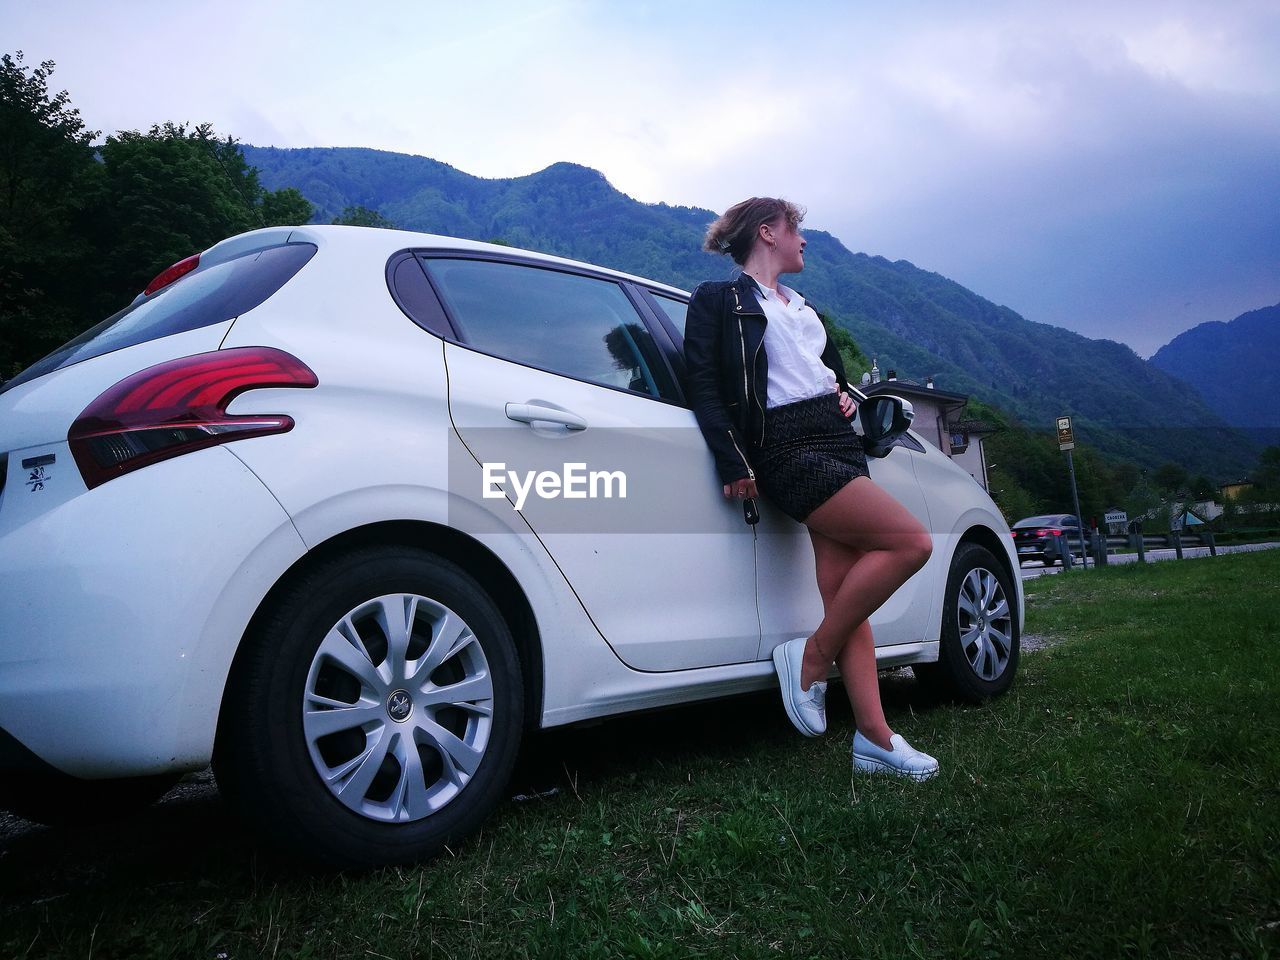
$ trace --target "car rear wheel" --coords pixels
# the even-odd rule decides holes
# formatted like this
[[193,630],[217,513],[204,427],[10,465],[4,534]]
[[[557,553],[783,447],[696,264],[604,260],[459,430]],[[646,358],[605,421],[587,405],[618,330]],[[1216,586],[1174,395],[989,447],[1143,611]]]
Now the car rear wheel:
[[331,560],[288,587],[250,631],[227,688],[214,771],[234,806],[269,837],[300,856],[342,869],[424,859],[474,832],[498,803],[514,764],[523,724],[523,690],[519,662],[510,632],[496,605],[472,577],[446,559],[411,548],[371,547]]
[[972,702],[979,702],[1005,692],[1012,683],[1018,664],[1020,649],[1016,595],[1008,573],[991,552],[977,543],[961,544],[952,560],[945,593],[938,662],[913,665],[913,671],[923,684],[938,692]]

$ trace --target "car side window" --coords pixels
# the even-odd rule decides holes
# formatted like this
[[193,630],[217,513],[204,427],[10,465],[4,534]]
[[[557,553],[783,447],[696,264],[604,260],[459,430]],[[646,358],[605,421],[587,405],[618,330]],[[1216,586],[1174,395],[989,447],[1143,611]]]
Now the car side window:
[[650,291],[653,299],[668,317],[683,337],[688,307],[685,302]]
[[651,333],[618,283],[544,268],[492,260],[429,258],[423,263],[462,343],[518,362],[579,379],[671,400],[679,398],[670,374]]

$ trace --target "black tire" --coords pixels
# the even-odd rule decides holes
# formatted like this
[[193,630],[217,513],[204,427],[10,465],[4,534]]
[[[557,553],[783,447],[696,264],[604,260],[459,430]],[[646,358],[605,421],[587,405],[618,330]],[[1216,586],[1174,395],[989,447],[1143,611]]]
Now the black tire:
[[180,774],[162,774],[142,777],[99,780],[85,780],[51,770],[7,774],[0,788],[0,807],[28,820],[51,826],[70,826],[100,824],[122,819],[139,812],[158,800],[178,782]]
[[[327,867],[354,869],[420,860],[461,842],[476,831],[500,801],[516,760],[523,727],[523,683],[514,641],[496,605],[473,578],[454,563],[419,549],[388,546],[359,548],[316,566],[284,589],[253,623],[234,665],[222,707],[213,767],[220,787],[234,808],[269,840],[292,854]],[[474,640],[450,653],[424,677],[387,681],[406,684],[379,701],[359,679],[320,651],[363,610],[375,608],[386,596],[427,599],[412,609],[441,609],[460,618]],[[316,718],[315,695],[324,681],[326,696],[366,711],[379,708],[373,721],[330,736],[309,739],[306,724]],[[407,752],[367,764],[373,781],[342,798],[320,777],[322,763],[328,773],[359,760],[375,737],[386,738]],[[455,669],[463,681],[489,681],[488,715],[448,703],[424,705],[414,698],[460,680],[438,674]],[[384,629],[384,660],[377,667],[378,619],[371,614],[359,622],[360,668],[375,671],[398,662]],[[448,744],[476,735],[483,725],[485,739],[477,765],[464,783]],[[404,656],[425,658],[439,626],[412,621]],[[329,740],[345,738],[356,759],[328,758]],[[423,815],[422,799],[436,788],[448,796],[439,808]],[[421,723],[456,736],[451,742],[443,734],[423,746]],[[409,790],[421,786],[417,811],[395,805],[410,802]],[[409,712],[398,718],[396,700],[402,693],[410,698]],[[304,697],[311,711],[304,721]],[[386,798],[377,794],[392,782]]]
[[[944,597],[938,662],[913,665],[913,671],[923,686],[935,693],[974,703],[979,703],[1005,692],[1014,680],[1020,656],[1020,636],[1017,611],[1013,606],[1016,596],[1009,574],[993,554],[978,544],[966,543],[961,545],[952,559]],[[988,576],[998,585],[1008,609],[1007,618],[1001,617],[996,625],[982,620],[992,655],[978,658],[980,666],[993,675],[985,678],[971,660],[970,654],[982,649],[977,640],[966,647],[961,636],[971,631],[976,623],[960,621],[970,617],[961,610],[961,591],[970,591],[973,581],[966,582],[972,573],[983,583]],[[998,653],[1003,644],[996,637],[1007,634],[1008,649],[1002,663]],[[991,605],[999,611],[998,603]]]

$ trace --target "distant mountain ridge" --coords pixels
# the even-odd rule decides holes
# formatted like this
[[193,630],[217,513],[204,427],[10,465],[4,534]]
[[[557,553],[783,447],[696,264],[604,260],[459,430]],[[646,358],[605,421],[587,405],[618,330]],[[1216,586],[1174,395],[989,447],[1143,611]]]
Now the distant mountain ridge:
[[[934,376],[939,387],[969,393],[1012,412],[1034,428],[1049,429],[1058,415],[1072,414],[1080,436],[1106,452],[1153,465],[1172,460],[1215,477],[1236,473],[1251,464],[1254,452],[1187,386],[1113,341],[1090,339],[1057,327],[1032,322],[946,278],[908,263],[852,252],[827,232],[807,228],[806,270],[788,281],[853,335],[865,353],[906,377]],[[263,148],[244,145],[244,153],[269,189],[293,185],[318,207],[314,220],[327,223],[350,204],[373,208],[405,229],[483,240],[495,240],[615,268],[692,290],[703,279],[730,276],[734,264],[700,249],[704,228],[716,216],[711,210],[641,203],[614,189],[599,171],[566,162],[523,177],[484,180],[432,159],[361,148]]]
[[1216,413],[1229,423],[1240,427],[1280,429],[1280,308],[1278,304],[1245,313],[1228,322],[1208,322],[1183,332],[1157,351],[1150,359],[1151,364],[1193,386]]

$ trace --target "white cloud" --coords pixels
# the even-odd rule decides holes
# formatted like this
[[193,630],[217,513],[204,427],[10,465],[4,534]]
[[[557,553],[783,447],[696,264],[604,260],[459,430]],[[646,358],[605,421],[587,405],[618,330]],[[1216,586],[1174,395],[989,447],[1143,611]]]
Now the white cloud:
[[[759,0],[726,3],[650,2],[622,5],[570,0],[533,5],[495,0],[402,6],[331,2],[225,0],[218,12],[155,2],[116,5],[52,0],[0,10],[0,30],[33,61],[57,59],[56,87],[66,86],[92,128],[144,127],[166,120],[212,121],[220,131],[279,146],[353,145],[424,154],[485,177],[522,175],[563,159],[593,166],[638,199],[722,208],[746,195],[777,192],[809,206],[808,225],[832,231],[854,249],[912,259],[1038,319],[1139,342],[1153,338],[1162,316],[1185,327],[1235,308],[1229,292],[1257,299],[1280,272],[1280,163],[1280,11],[1272,1],[994,2],[977,7],[936,2],[888,5],[815,1],[785,10]],[[1156,315],[1148,305],[1175,303]]]

